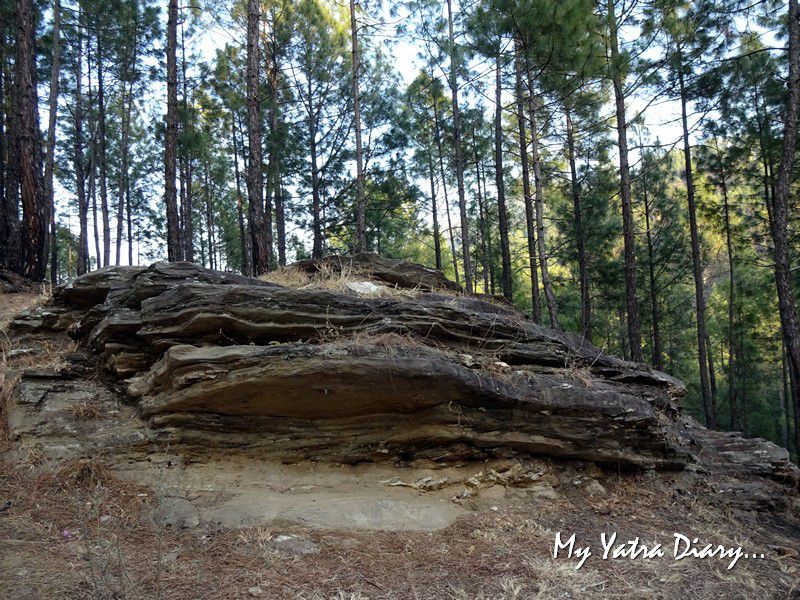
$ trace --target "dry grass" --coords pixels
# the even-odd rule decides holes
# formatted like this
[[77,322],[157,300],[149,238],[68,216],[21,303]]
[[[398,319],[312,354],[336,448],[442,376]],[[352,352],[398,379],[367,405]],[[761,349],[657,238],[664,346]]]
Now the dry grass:
[[98,406],[92,403],[83,401],[70,405],[67,409],[73,420],[80,421],[91,421],[101,419],[104,415]]
[[43,283],[40,293],[4,293],[0,292],[0,331],[4,334],[8,326],[15,316],[24,310],[30,309],[43,304],[50,300],[51,296],[49,288]]
[[[380,288],[368,297],[395,298],[414,298],[428,291],[419,286],[415,288],[401,288],[373,278],[369,270],[364,270],[350,264],[345,264],[341,267],[327,263],[322,263],[319,270],[312,274],[295,267],[285,267],[260,276],[260,280],[288,287],[303,289],[326,290],[342,293],[353,294],[353,291],[348,288],[348,284],[367,282],[377,284]],[[458,296],[462,294],[451,289],[436,290],[437,294],[452,296]]]
[[95,458],[80,458],[69,462],[61,466],[51,474],[47,474],[53,481],[69,488],[74,488],[77,486],[99,487],[111,483],[119,483],[119,480],[112,476],[110,472],[104,464]]
[[289,287],[309,289],[322,289],[334,291],[346,291],[346,284],[358,281],[370,280],[369,274],[361,271],[350,265],[343,265],[341,269],[336,266],[326,263],[322,263],[318,271],[312,274],[295,267],[285,267],[260,276],[261,280]]
[[304,270],[294,267],[282,267],[282,268],[260,275],[259,279],[266,282],[272,283],[286,287],[297,288],[301,288],[310,287],[313,278]]
[[[608,496],[591,504],[567,483],[559,500],[537,503],[520,496],[517,506],[497,511],[488,510],[468,515],[446,529],[433,532],[386,532],[324,531],[277,524],[234,531],[207,526],[188,531],[157,527],[149,517],[158,494],[116,479],[103,464],[84,458],[48,475],[26,470],[0,470],[0,500],[12,500],[12,508],[0,516],[0,540],[7,541],[11,556],[0,563],[0,588],[11,598],[144,598],[169,599],[202,598],[250,598],[249,588],[258,587],[266,598],[475,599],[626,598],[757,598],[786,597],[797,587],[800,565],[796,558],[772,556],[765,560],[742,562],[729,572],[719,560],[604,561],[594,556],[578,571],[574,561],[550,558],[555,531],[575,531],[580,539],[599,547],[599,532],[616,530],[625,541],[637,534],[647,541],[657,538],[668,542],[675,529],[723,543],[766,549],[774,540],[767,515],[732,515],[693,498],[673,500],[663,496],[669,485],[633,477],[602,482],[609,488]],[[280,534],[293,534],[314,543],[320,551],[306,555],[277,550],[271,542]]]
[[323,343],[334,343],[349,346],[378,349],[390,353],[403,348],[418,348],[426,346],[425,340],[410,334],[405,334],[390,332],[373,334],[363,331],[347,332],[343,334],[336,329],[327,330],[320,340]]

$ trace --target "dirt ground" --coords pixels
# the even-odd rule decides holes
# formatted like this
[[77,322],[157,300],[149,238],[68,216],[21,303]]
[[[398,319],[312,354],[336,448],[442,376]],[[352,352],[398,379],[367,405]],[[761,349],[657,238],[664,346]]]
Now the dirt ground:
[[[0,538],[0,598],[304,598],[308,599],[421,598],[800,598],[800,564],[797,553],[798,527],[768,514],[735,513],[705,504],[699,488],[696,496],[670,494],[673,475],[601,476],[605,494],[594,486],[559,485],[555,496],[544,500],[528,490],[514,490],[514,501],[468,513],[441,530],[397,532],[308,528],[276,521],[268,526],[232,529],[203,524],[189,530],[162,526],[152,522],[154,492],[120,480],[89,460],[65,466],[57,472],[39,473],[35,466],[4,467],[0,478]],[[731,571],[726,568],[729,561],[717,558],[673,560],[671,549],[674,532],[764,555],[765,559],[741,559]],[[645,545],[661,541],[667,550],[664,558],[602,560],[599,533],[613,530],[623,542],[638,536]],[[579,544],[591,544],[593,554],[579,570],[576,558],[552,558],[555,532],[576,533]]]

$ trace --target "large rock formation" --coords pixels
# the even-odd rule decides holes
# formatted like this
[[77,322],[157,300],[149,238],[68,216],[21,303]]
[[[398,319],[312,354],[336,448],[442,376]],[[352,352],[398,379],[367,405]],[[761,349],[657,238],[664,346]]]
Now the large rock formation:
[[11,326],[15,335],[50,333],[77,338],[78,346],[58,370],[30,372],[20,380],[9,406],[11,435],[21,438],[42,420],[34,415],[89,400],[112,415],[101,426],[76,433],[75,426],[53,420],[48,426],[63,448],[102,449],[133,457],[140,447],[168,444],[172,452],[210,453],[230,447],[248,455],[290,461],[302,458],[343,463],[430,460],[441,463],[489,458],[539,456],[589,461],[619,469],[654,468],[718,473],[721,497],[747,496],[741,504],[780,506],[787,489],[796,490],[799,475],[782,449],[761,440],[744,440],[735,434],[710,433],[680,412],[683,384],[663,373],[606,355],[577,336],[536,326],[512,307],[469,296],[436,293],[444,279],[440,272],[368,256],[350,259],[362,272],[375,263],[376,279],[416,290],[416,294],[374,298],[304,287],[299,289],[205,269],[186,263],[158,263],[148,268],[112,267],[79,278],[57,291],[52,304],[19,316]]

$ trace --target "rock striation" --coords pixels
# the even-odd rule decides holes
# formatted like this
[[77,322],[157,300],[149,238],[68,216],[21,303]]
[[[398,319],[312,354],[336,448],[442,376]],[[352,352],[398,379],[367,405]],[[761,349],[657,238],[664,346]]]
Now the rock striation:
[[[9,405],[11,435],[24,436],[36,419],[19,416],[41,410],[45,398],[70,406],[87,398],[114,416],[80,438],[83,447],[114,448],[125,455],[147,445],[168,444],[172,451],[199,455],[225,448],[286,461],[301,459],[347,463],[425,459],[441,463],[502,457],[533,456],[589,461],[618,470],[659,469],[715,472],[726,485],[719,494],[738,494],[760,506],[779,506],[786,489],[796,490],[799,478],[785,451],[765,441],[705,430],[681,412],[684,384],[649,367],[608,356],[578,336],[535,325],[513,307],[458,293],[439,271],[371,255],[326,259],[330,266],[372,273],[372,278],[417,292],[374,298],[307,287],[293,288],[182,263],[157,263],[149,267],[111,267],[82,276],[56,291],[52,303],[20,316],[11,324],[16,336],[50,333],[76,339],[78,348],[59,371],[30,373],[21,378]],[[48,425],[68,448],[70,427],[58,428],[57,419]],[[321,262],[305,261],[299,268],[319,270]]]

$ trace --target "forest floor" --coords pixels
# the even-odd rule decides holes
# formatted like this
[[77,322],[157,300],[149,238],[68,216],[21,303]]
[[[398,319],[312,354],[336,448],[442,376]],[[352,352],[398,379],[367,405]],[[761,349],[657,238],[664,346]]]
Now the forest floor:
[[[678,497],[670,492],[672,475],[601,477],[606,493],[587,494],[585,486],[562,485],[546,499],[519,489],[513,501],[460,516],[453,524],[435,531],[379,531],[309,528],[281,522],[259,527],[225,528],[205,524],[191,529],[162,528],[151,521],[153,490],[136,486],[86,462],[53,473],[39,474],[33,466],[4,467],[0,474],[0,506],[11,505],[0,514],[0,597],[12,599],[33,598],[342,598],[760,598],[796,598],[800,589],[800,566],[795,545],[800,531],[781,529],[784,525],[768,514],[734,513],[705,504],[702,497]],[[764,559],[742,559],[728,571],[728,560],[718,558],[673,560],[671,548],[674,532],[767,555]],[[663,543],[667,551],[663,558],[602,560],[599,533],[617,531],[619,542],[639,537],[643,544]],[[579,545],[591,544],[593,554],[579,570],[576,559],[552,558],[555,533],[576,533]]]
[[[313,520],[275,520],[255,526],[221,524],[221,520],[202,520],[187,527],[168,526],[158,518],[161,491],[156,481],[135,477],[136,470],[115,470],[90,457],[51,467],[31,452],[22,460],[0,461],[0,599],[68,598],[73,599],[224,599],[243,598],[362,599],[695,598],[800,598],[800,520],[795,516],[733,509],[711,502],[710,483],[691,472],[612,473],[588,464],[541,460],[535,466],[545,474],[541,480],[524,487],[487,486],[475,500],[453,504],[452,490],[384,487],[387,497],[404,498],[404,503],[379,503],[381,522],[409,523],[408,528],[348,526],[338,513],[358,512],[356,506],[318,512]],[[765,558],[743,558],[730,570],[730,559],[714,558],[674,560],[672,552],[675,532],[709,543],[739,548]],[[662,544],[666,555],[650,559],[603,559],[600,534],[617,532],[617,544],[637,538],[645,545]],[[337,501],[363,502],[388,467],[379,472],[351,470],[337,488]],[[565,539],[575,532],[578,546],[591,545],[592,556],[578,569],[578,558],[552,557],[556,533]],[[0,303],[0,331],[14,313],[41,300],[41,294],[6,295]],[[274,501],[302,507],[309,497],[308,486],[287,484]],[[0,410],[0,453],[7,449],[5,413]],[[415,502],[453,508],[413,514]],[[425,527],[426,514],[445,516]],[[404,466],[403,479],[413,481],[414,470]],[[57,361],[57,349],[37,360]],[[276,464],[274,470],[289,473],[293,467]],[[332,498],[323,494],[315,499],[323,505]],[[47,367],[30,359],[25,367]],[[217,475],[215,484],[226,485],[223,474]]]

